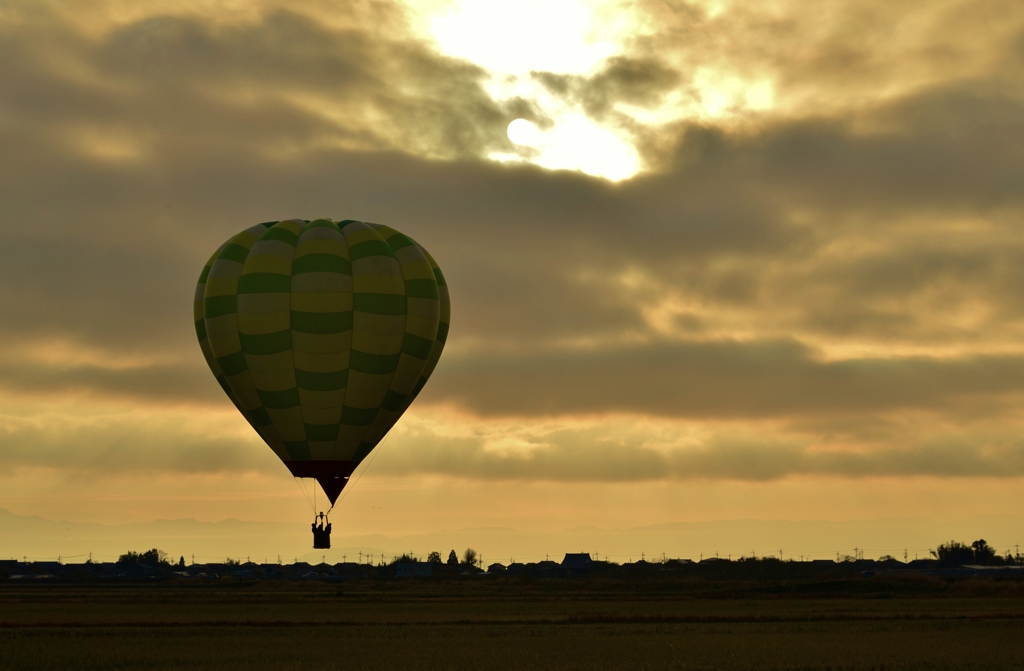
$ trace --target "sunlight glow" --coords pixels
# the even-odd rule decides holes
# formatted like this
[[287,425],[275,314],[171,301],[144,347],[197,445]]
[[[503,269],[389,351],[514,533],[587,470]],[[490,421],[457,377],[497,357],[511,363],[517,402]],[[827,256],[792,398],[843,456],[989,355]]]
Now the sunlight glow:
[[[753,112],[769,111],[774,105],[774,86],[769,80],[752,80],[717,68],[699,67],[692,73],[691,86],[669,92],[655,101],[642,104],[613,103],[614,114],[597,117],[588,114],[572,83],[563,91],[549,89],[537,75],[543,72],[570,78],[570,82],[584,82],[606,68],[610,58],[629,53],[629,44],[651,29],[643,11],[618,0],[435,0],[411,7],[421,29],[446,55],[471,61],[491,74],[483,86],[495,102],[527,101],[536,112],[537,123],[523,118],[512,120],[506,131],[512,148],[490,153],[488,159],[509,163],[524,162],[550,169],[575,170],[614,181],[630,178],[645,169],[638,147],[638,125],[653,128],[688,118],[731,122]],[[712,14],[728,9],[723,3],[713,2],[707,10]]]
[[539,155],[534,161],[539,165],[551,169],[581,170],[614,181],[625,179],[640,171],[640,159],[635,149],[606,128],[600,126],[592,120],[580,114],[566,114],[547,136],[548,140]]
[[435,17],[431,23],[433,35],[444,51],[450,55],[467,59],[491,71],[524,75],[532,70],[580,74],[588,72],[598,63],[614,53],[615,48],[611,43],[591,41],[592,20],[590,10],[580,0],[462,0],[455,11]]
[[504,162],[527,161],[552,170],[576,170],[614,181],[619,181],[635,175],[641,169],[641,161],[638,153],[630,143],[582,114],[567,112],[559,117],[553,128],[544,132],[525,119],[517,119],[509,125],[508,136],[513,143],[530,150],[529,154],[521,155],[505,153],[492,153],[490,159]]
[[488,70],[492,76],[486,86],[489,94],[498,102],[519,98],[531,101],[552,123],[543,130],[527,119],[515,119],[508,126],[507,135],[519,152],[494,152],[487,157],[500,162],[527,162],[550,169],[576,170],[615,181],[631,177],[641,169],[641,161],[630,137],[617,128],[600,124],[580,113],[574,102],[552,96],[532,75],[535,71],[587,76],[593,74],[608,57],[617,55],[617,33],[628,30],[622,21],[603,22],[593,9],[599,3],[577,0],[459,0],[429,20],[431,34],[444,53],[470,60]]

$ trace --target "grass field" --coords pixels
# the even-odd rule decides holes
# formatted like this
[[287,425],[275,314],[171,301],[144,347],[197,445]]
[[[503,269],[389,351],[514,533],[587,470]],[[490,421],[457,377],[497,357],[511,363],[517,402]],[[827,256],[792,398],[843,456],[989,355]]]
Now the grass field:
[[580,581],[394,580],[338,584],[285,582],[81,585],[0,585],[0,669],[628,669],[1024,669],[1024,602],[1019,585],[983,582],[952,584],[924,581],[891,584],[860,582],[808,585],[747,587],[649,583],[623,584]]

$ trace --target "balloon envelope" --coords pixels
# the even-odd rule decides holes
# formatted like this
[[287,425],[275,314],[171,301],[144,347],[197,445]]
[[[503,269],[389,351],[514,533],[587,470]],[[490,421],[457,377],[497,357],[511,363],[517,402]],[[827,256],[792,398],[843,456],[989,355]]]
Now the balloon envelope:
[[197,335],[207,362],[225,392],[251,425],[296,477],[314,477],[334,504],[356,466],[371,452],[418,394],[436,366],[447,336],[450,317],[449,295],[442,272],[428,252],[410,238],[386,226],[355,221],[291,220],[258,224],[234,236],[214,253],[201,273],[195,295],[194,312]]

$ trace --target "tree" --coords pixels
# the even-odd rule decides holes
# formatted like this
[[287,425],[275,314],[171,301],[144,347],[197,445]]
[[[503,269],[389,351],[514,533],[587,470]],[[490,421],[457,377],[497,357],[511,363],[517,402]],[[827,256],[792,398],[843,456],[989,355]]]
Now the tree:
[[452,549],[447,559],[447,565],[458,565],[459,561],[454,549]]
[[185,561],[183,556],[180,556],[179,562],[178,565],[179,567],[184,568],[185,566]]
[[954,568],[966,564],[973,563],[975,556],[974,549],[966,544],[953,541],[941,545],[935,550],[930,551],[933,556],[937,559],[940,567]]
[[477,558],[477,554],[475,550],[471,548],[467,548],[464,553],[463,558],[463,564],[470,565],[475,565]]
[[436,551],[433,551],[428,554],[427,559],[427,563],[436,564],[441,564],[442,562],[440,553]]
[[977,564],[986,565],[993,563],[997,556],[996,550],[988,545],[984,539],[974,541],[971,546],[974,556],[974,560]]
[[131,551],[119,556],[117,563],[122,564],[144,564],[153,566],[164,565],[169,565],[166,552],[154,548],[141,553]]
[[403,554],[392,561],[392,564],[403,563],[417,563],[419,560],[413,556],[412,556],[407,553],[403,553]]

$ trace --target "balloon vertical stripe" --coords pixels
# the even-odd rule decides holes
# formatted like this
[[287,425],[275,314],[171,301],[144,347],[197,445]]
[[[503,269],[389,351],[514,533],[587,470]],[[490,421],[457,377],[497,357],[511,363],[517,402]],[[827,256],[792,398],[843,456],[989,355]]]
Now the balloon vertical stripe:
[[338,436],[347,385],[352,335],[352,278],[348,247],[344,237],[335,222],[321,219],[309,223],[300,235],[292,266],[291,291],[291,323],[296,381],[311,460],[335,460]]
[[294,366],[290,321],[292,263],[299,235],[305,222],[299,220],[279,221],[270,227],[252,247],[245,261],[238,285],[238,319],[240,340],[249,373],[258,396],[281,440],[290,459],[311,459],[301,411]]
[[274,222],[270,222],[252,227],[236,235],[224,245],[211,266],[204,291],[204,319],[211,349],[228,385],[245,417],[263,439],[279,457],[285,458],[287,454],[280,437],[262,403],[250,376],[244,353],[242,349],[237,316],[238,291],[239,279],[249,251]]

